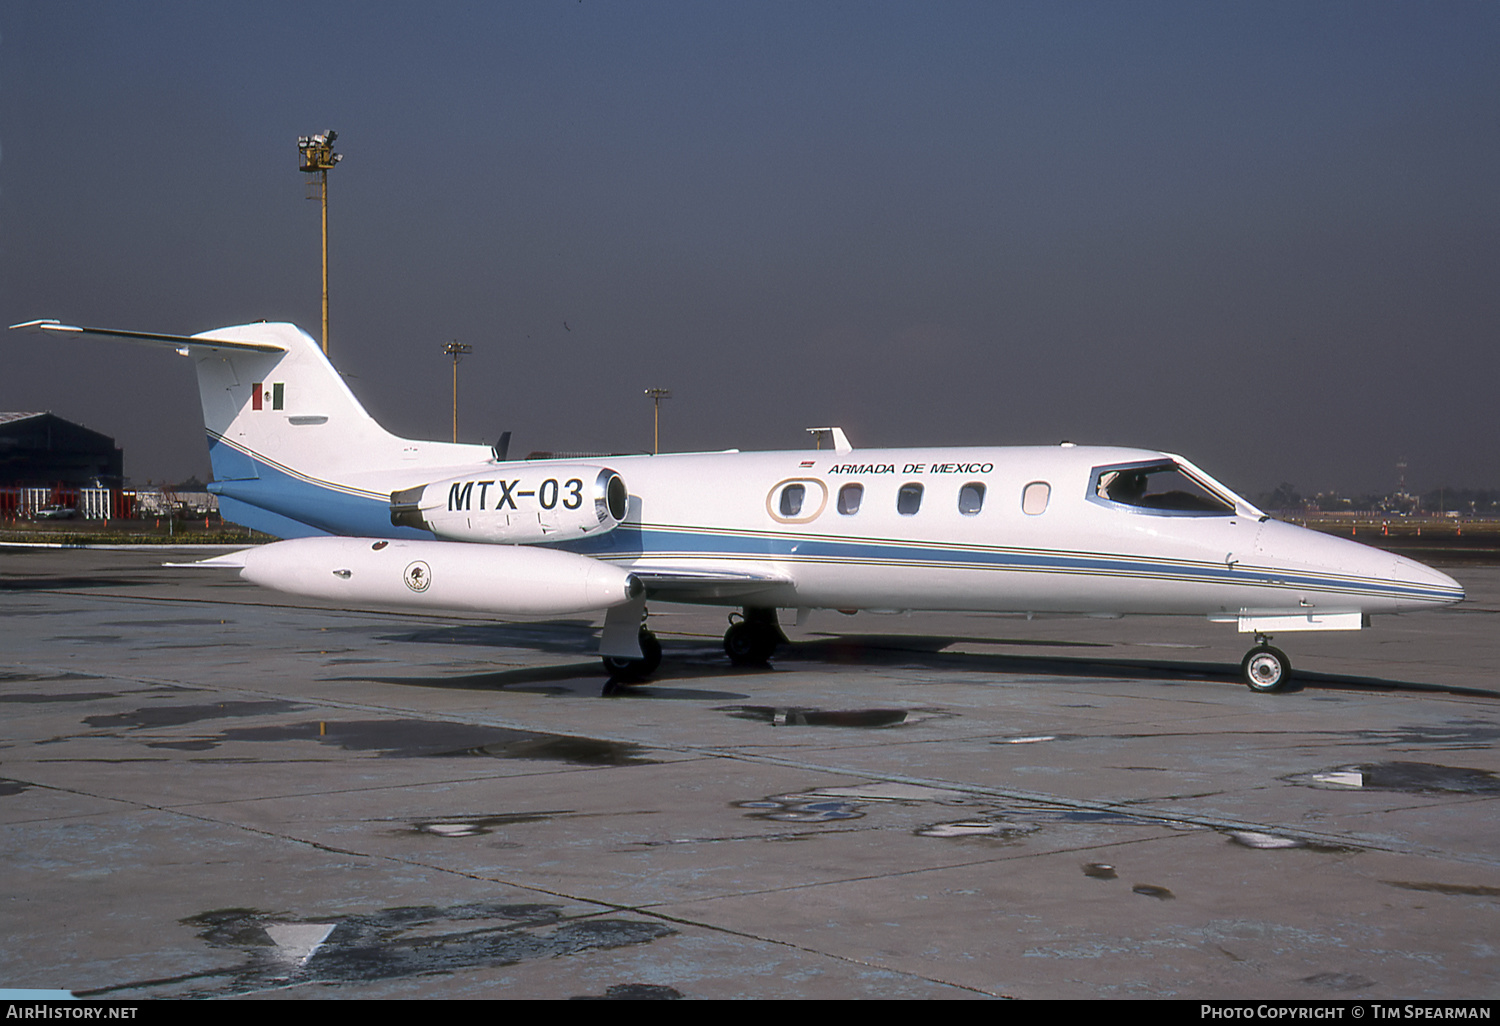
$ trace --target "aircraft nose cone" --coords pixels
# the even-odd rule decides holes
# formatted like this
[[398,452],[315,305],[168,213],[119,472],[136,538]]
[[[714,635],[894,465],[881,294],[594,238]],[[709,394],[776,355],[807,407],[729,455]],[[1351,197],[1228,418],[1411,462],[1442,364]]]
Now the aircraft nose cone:
[[1394,556],[1395,565],[1392,571],[1392,578],[1401,583],[1429,593],[1432,604],[1453,604],[1465,599],[1465,590],[1459,582],[1447,574],[1406,557]]

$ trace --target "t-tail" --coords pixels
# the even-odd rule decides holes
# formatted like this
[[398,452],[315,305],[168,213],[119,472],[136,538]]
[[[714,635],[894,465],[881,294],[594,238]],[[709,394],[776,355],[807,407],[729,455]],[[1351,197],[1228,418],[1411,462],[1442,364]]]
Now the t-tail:
[[234,326],[186,336],[81,327],[44,320],[13,326],[61,337],[95,337],[169,347],[195,362],[214,481],[210,484],[225,519],[282,538],[333,534],[433,538],[430,532],[390,524],[390,494],[393,489],[434,479],[449,469],[468,468],[493,456],[488,446],[408,440],[387,432],[367,413],[313,339],[293,324],[265,322]]

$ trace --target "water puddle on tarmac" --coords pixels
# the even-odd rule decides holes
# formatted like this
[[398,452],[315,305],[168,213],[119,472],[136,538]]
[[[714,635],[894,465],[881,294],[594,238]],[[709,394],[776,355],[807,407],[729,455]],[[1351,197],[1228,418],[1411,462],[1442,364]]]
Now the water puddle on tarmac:
[[410,825],[416,832],[450,838],[485,836],[509,826],[549,821],[555,818],[574,814],[574,810],[546,810],[535,812],[446,817],[439,820],[419,821]]
[[929,825],[917,829],[914,834],[925,837],[970,839],[975,838],[993,841],[1016,841],[1041,829],[1038,824],[1009,822],[998,817],[954,821]]
[[129,729],[149,729],[179,726],[207,720],[272,715],[302,710],[306,707],[298,703],[279,700],[233,701],[210,704],[147,706],[123,713],[86,716],[82,722],[94,728],[122,727]]
[[1296,837],[1249,830],[1227,830],[1223,832],[1231,844],[1257,850],[1306,850],[1321,854],[1355,854],[1361,852],[1362,848],[1346,845],[1333,845]]
[[964,810],[956,818],[939,820],[911,828],[916,836],[958,841],[1018,842],[1050,825],[1071,824],[1113,826],[1125,825],[1174,830],[1208,829],[1195,824],[1138,816],[1122,810],[1060,807],[1009,800],[1002,802],[958,790],[890,781],[789,793],[733,803],[753,818],[782,822],[821,823],[858,819],[886,807],[933,807]]
[[[349,751],[375,753],[382,757],[481,757],[559,762],[588,766],[613,766],[655,764],[642,745],[444,721],[394,719],[390,720],[321,720],[226,728],[218,733],[179,738],[156,738],[146,742],[148,747],[192,751],[208,751],[230,742],[266,742],[311,741]],[[88,717],[83,721],[95,728],[157,729],[181,726],[208,719],[273,715],[307,708],[294,703],[276,701],[254,702],[244,701],[211,705],[146,707],[126,713]]]
[[1324,770],[1285,776],[1280,779],[1293,784],[1329,790],[1358,790],[1434,794],[1462,794],[1479,795],[1500,794],[1500,778],[1490,771],[1413,762],[1384,762],[1341,766]]
[[735,807],[747,810],[750,817],[781,822],[824,822],[862,818],[867,807],[888,804],[909,805],[932,802],[961,805],[969,803],[966,795],[957,791],[920,785],[891,782],[873,782],[869,784],[812,790],[735,803]]
[[857,819],[865,815],[859,802],[812,795],[786,795],[777,797],[735,803],[735,807],[746,810],[750,818],[781,822],[810,823]]
[[719,709],[734,718],[769,724],[776,727],[835,727],[877,729],[908,725],[948,714],[926,709],[878,709],[824,710],[815,708],[736,705]]
[[306,918],[242,908],[214,910],[182,920],[210,947],[239,953],[239,964],[170,979],[156,979],[77,993],[78,997],[117,997],[129,991],[148,995],[201,998],[230,997],[262,990],[307,984],[323,986],[444,974],[564,957],[591,951],[649,943],[677,932],[660,922],[612,917],[564,917],[561,905],[468,903],[455,905],[385,908],[363,915]]

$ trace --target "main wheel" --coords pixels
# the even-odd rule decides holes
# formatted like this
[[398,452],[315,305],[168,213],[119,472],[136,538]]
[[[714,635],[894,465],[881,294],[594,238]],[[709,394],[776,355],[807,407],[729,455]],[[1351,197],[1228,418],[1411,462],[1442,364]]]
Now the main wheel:
[[1242,678],[1251,690],[1263,693],[1273,693],[1281,690],[1290,679],[1291,667],[1289,660],[1283,652],[1268,645],[1263,645],[1250,650],[1242,661]]
[[731,625],[724,636],[724,649],[733,664],[740,666],[765,665],[774,653],[778,640],[774,632],[761,624],[748,621],[739,621]]
[[662,658],[662,649],[659,641],[652,631],[642,628],[638,638],[643,657],[636,659],[614,656],[601,656],[602,663],[612,679],[631,680],[639,680],[649,676],[659,668]]

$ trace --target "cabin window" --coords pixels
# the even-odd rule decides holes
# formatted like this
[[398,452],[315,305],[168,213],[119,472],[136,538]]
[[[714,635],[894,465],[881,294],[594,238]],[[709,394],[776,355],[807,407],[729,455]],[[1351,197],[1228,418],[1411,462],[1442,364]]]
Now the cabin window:
[[959,513],[968,516],[978,515],[983,505],[986,489],[983,483],[971,482],[962,486],[959,494],[958,503]]
[[1050,498],[1050,484],[1038,481],[1027,484],[1023,490],[1022,501],[1022,509],[1025,514],[1035,516],[1045,512]]
[[1157,515],[1233,515],[1237,509],[1233,500],[1187,472],[1175,462],[1164,461],[1159,463],[1096,468],[1091,498],[1109,505],[1122,506]]
[[774,485],[766,495],[765,508],[767,515],[780,523],[806,523],[816,519],[826,508],[830,495],[825,483],[815,478],[786,479]]
[[919,483],[912,482],[901,486],[898,495],[897,509],[899,514],[908,516],[917,514],[921,504],[923,492],[923,486]]
[[862,501],[864,488],[862,484],[853,483],[843,485],[838,494],[837,510],[841,515],[852,515],[858,512]]

